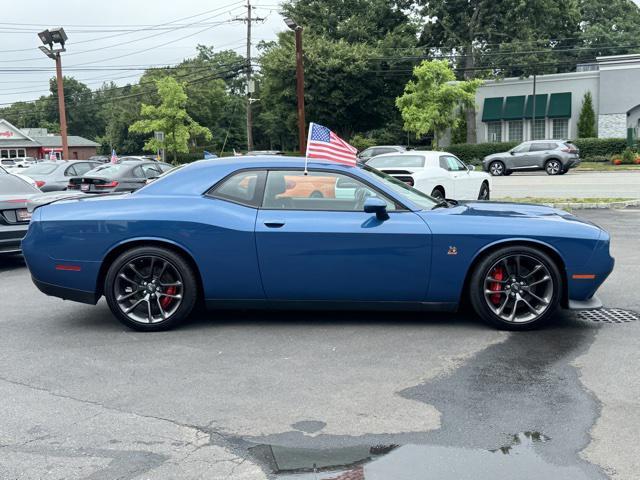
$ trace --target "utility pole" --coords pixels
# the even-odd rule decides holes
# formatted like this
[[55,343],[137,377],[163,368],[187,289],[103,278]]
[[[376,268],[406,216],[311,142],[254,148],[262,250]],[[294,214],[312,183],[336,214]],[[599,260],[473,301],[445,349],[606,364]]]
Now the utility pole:
[[290,18],[284,19],[286,25],[295,32],[296,60],[296,83],[297,105],[298,126],[299,136],[299,150],[301,155],[306,155],[306,129],[304,97],[304,68],[303,57],[302,36],[303,28]]
[[235,20],[246,22],[247,26],[246,45],[246,81],[247,85],[246,100],[246,118],[247,140],[247,147],[248,151],[253,150],[253,136],[252,129],[253,125],[252,106],[253,99],[251,98],[254,88],[252,81],[251,47],[251,30],[253,22],[261,22],[265,20],[265,18],[255,17],[252,16],[252,9],[256,7],[251,6],[251,0],[247,0],[247,16],[243,18],[236,18]]
[[533,101],[532,110],[532,123],[531,136],[531,140],[535,140],[535,135],[536,113],[536,74],[534,74],[533,77],[533,90],[532,103]]
[[[63,156],[63,160],[69,160],[66,113],[62,70],[61,63],[61,53],[65,51],[65,44],[68,38],[63,28],[56,28],[58,29],[45,30],[39,33],[38,36],[44,45],[39,47],[42,52],[48,57],[55,60],[56,69],[57,87],[58,103]],[[60,44],[60,48],[54,49],[53,44]]]

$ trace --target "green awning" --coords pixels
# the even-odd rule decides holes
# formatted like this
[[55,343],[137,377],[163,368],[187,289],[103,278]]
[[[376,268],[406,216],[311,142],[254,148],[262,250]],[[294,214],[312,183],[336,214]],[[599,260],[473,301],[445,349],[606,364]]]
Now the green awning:
[[550,118],[571,118],[571,92],[566,92],[564,93],[555,93],[550,95],[549,107],[547,116]]
[[482,118],[482,122],[495,121],[499,121],[502,119],[503,107],[503,103],[504,97],[493,97],[491,98],[485,98],[484,102]]
[[[547,108],[547,104],[548,94],[536,94],[536,100],[535,107],[536,105],[536,110],[535,114],[536,118],[543,118],[546,116]],[[525,110],[525,118],[530,119],[533,117],[533,108],[532,95],[528,95]]]
[[518,96],[506,97],[506,100],[503,112],[503,120],[513,120],[522,119],[524,115],[525,97],[524,95],[522,96]]

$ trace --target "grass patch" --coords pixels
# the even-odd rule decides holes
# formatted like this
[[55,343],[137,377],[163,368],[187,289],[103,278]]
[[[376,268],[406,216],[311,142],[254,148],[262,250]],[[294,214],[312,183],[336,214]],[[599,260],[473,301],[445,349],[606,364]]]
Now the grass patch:
[[634,200],[630,198],[604,197],[596,198],[572,198],[540,197],[523,197],[519,198],[505,197],[503,198],[493,199],[496,201],[522,203],[528,203],[543,204],[550,203],[554,204],[561,203],[605,203],[622,202]]
[[608,162],[583,162],[574,170],[581,171],[587,170],[590,171],[615,171],[636,170],[640,170],[640,165],[630,164],[618,165],[614,165]]

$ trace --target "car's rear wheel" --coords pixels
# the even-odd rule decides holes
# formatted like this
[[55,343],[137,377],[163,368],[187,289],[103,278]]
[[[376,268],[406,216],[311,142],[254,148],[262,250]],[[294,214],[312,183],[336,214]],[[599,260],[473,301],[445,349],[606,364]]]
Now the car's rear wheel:
[[505,174],[505,166],[503,162],[499,161],[493,161],[489,166],[489,171],[492,176],[500,176]]
[[548,160],[545,164],[545,170],[548,175],[557,175],[561,173],[563,169],[561,162],[555,159],[550,159],[552,160]]
[[479,200],[490,200],[490,190],[489,186],[487,182],[483,182],[479,192],[478,199]]
[[196,303],[198,284],[193,270],[183,257],[168,249],[158,247],[135,247],[121,254],[110,266],[105,279],[104,291],[107,302],[113,314],[124,324],[133,329],[144,331],[157,331],[172,328],[185,319],[192,311]]
[[509,246],[495,251],[485,256],[476,267],[470,279],[470,299],[476,313],[486,322],[501,329],[514,330],[526,330],[540,327],[550,320],[557,309],[561,298],[562,286],[562,276],[554,260],[541,250],[525,246]]

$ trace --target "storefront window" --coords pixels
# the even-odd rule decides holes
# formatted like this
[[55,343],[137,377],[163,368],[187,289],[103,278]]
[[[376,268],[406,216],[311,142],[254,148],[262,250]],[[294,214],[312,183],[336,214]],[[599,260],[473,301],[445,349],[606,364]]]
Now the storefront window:
[[487,138],[489,142],[502,142],[502,122],[488,122],[487,125]]
[[523,139],[523,120],[515,120],[508,123],[508,137],[509,141],[514,141],[521,142]]
[[536,119],[533,128],[532,134],[533,140],[538,140],[546,138],[546,119]]
[[553,139],[568,139],[568,119],[553,119]]

